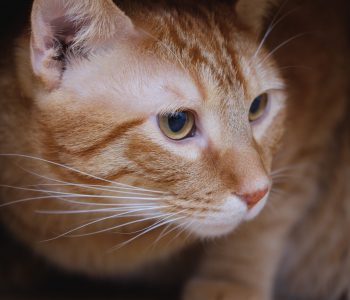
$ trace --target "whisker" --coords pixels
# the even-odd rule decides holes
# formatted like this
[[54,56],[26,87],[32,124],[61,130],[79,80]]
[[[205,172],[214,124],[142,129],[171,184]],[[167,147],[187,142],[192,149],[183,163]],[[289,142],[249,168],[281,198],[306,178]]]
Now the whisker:
[[188,229],[192,226],[193,222],[194,221],[188,223],[188,224],[184,229],[185,232],[185,229],[188,233],[186,237],[184,238],[183,242],[185,243],[193,234],[194,233],[190,230]]
[[[150,201],[162,199],[158,197],[146,197],[120,196],[106,195],[86,194],[82,194],[66,192],[54,191],[53,190],[39,189],[30,188],[13,186],[7,185],[0,185],[0,187],[8,188],[27,191],[31,191],[41,193],[47,193],[49,194],[67,196],[81,198],[100,198],[111,199],[120,200],[124,199],[131,200],[152,200]],[[103,204],[106,205],[116,205],[114,204]],[[13,203],[16,201],[8,203],[9,204]]]
[[[5,185],[0,185],[0,187],[14,189],[20,190],[29,191],[40,193],[46,193],[56,195],[68,196],[72,197],[83,198],[102,198],[106,199],[123,200],[123,199],[130,200],[150,200],[152,200],[150,201],[162,199],[159,197],[149,197],[151,196],[145,197],[123,196],[106,195],[86,194],[82,194],[66,192],[57,191],[53,190],[39,189],[17,186]],[[12,204],[10,203],[15,203],[18,201],[14,201],[9,203],[5,203],[5,205]]]
[[37,200],[50,199],[59,200],[57,196],[49,196],[47,195],[45,196],[31,197],[17,200],[1,204],[0,207],[1,208],[13,205],[18,204],[24,203]]
[[70,194],[75,196],[73,197],[82,198],[100,198],[104,199],[121,200],[146,200],[150,201],[162,199],[163,198],[157,197],[135,197],[121,196],[103,195],[97,195],[79,194],[72,194]]
[[303,178],[304,178],[304,176],[291,174],[290,175],[286,174],[282,174],[280,175],[276,175],[278,176],[271,177],[273,182],[276,183],[280,182],[284,182],[294,180],[299,180]]
[[[182,227],[184,227],[184,225],[185,224],[181,223],[175,226],[169,230],[167,229],[173,224],[169,223],[162,231],[154,242],[151,245],[153,249],[159,241],[163,238],[168,235],[172,232],[177,230]],[[186,229],[187,227],[181,230],[167,243],[166,247],[168,247],[170,243],[183,233]]]
[[44,193],[49,193],[61,195],[71,194],[72,193],[56,191],[43,189],[37,189],[28,187],[20,186],[16,186],[6,185],[0,184],[0,187],[5,188],[20,190],[26,191],[30,191]]
[[[182,230],[181,230],[167,243],[167,247],[168,246],[172,243],[182,234],[186,231],[189,231],[190,233],[189,229],[191,225],[192,225],[194,221],[193,220],[191,221],[186,224],[186,222],[184,222],[178,225],[178,227],[182,227]],[[187,235],[184,240],[184,243],[187,239],[188,235]]]
[[262,64],[276,52],[281,48],[292,41],[298,38],[305,36],[306,34],[310,34],[312,32],[305,32],[296,35],[288,39],[277,46],[270,52],[265,56],[261,62],[261,64]]
[[[135,191],[135,187],[116,187],[108,185],[90,185],[86,184],[74,183],[67,182],[49,177],[42,175],[32,171],[26,169],[20,166],[17,167],[21,168],[24,171],[39,178],[45,179],[46,180],[69,185],[79,187],[93,186],[102,187],[106,187],[102,189],[99,190],[102,190],[107,189],[113,191],[111,192],[119,191],[125,193],[132,193],[130,192],[125,192],[128,191]],[[141,193],[140,191],[140,194],[145,194],[146,195],[147,193],[154,194],[167,194],[164,192],[160,192],[156,191],[152,192],[150,190],[146,192],[144,191]],[[135,193],[137,192],[132,192]]]
[[117,186],[126,187],[132,188],[136,190],[153,192],[158,193],[164,193],[161,191],[153,190],[137,187],[132,186],[127,184],[117,182],[108,180],[79,170],[56,162],[51,161],[38,157],[22,154],[0,154],[0,156],[11,157],[17,157],[35,160],[43,162],[63,168],[77,173],[100,181],[109,183]]
[[130,239],[116,246],[111,248],[108,252],[113,252],[125,246],[143,235],[155,229],[165,225],[169,223],[172,223],[181,219],[185,218],[185,216],[180,216],[180,217],[173,219],[165,221],[164,222],[150,228],[141,232],[141,233]]
[[296,10],[297,9],[294,9],[282,16],[277,20],[276,20],[282,10],[288,2],[288,0],[287,0],[282,3],[277,11],[274,16],[270,23],[270,24],[257,48],[253,56],[253,58],[257,58],[256,57],[260,51],[268,37],[275,27],[284,19],[290,14]]
[[[160,220],[157,220],[152,224],[145,228],[140,229],[135,231],[125,233],[129,235],[136,234],[145,230],[155,225],[155,224],[159,224],[159,223],[164,221],[166,219],[178,214],[179,213],[167,213],[169,214],[164,214],[160,216],[156,216],[158,217],[156,218]],[[164,218],[161,218],[162,217]]]
[[[183,224],[177,224],[179,225],[175,226],[169,230],[169,231],[164,234],[160,235],[155,241],[155,243],[157,243],[163,238],[168,235],[172,232],[175,231],[183,226]],[[183,229],[174,237],[172,238],[175,239],[179,236],[179,233],[182,234],[180,233],[184,231],[184,229]],[[169,225],[171,225],[170,223]]]
[[301,168],[307,165],[306,163],[299,163],[301,164],[297,164],[293,165],[280,168],[273,171],[271,173],[272,176],[283,172],[296,170],[303,169]]
[[169,228],[169,226],[170,228],[172,224],[170,222],[169,225],[168,223],[160,233],[156,240],[152,243],[152,248],[165,236],[169,233],[165,233]]
[[288,196],[287,192],[283,190],[275,188],[272,188],[271,191],[272,194],[275,194],[279,196]]
[[110,208],[100,209],[80,210],[36,210],[36,213],[40,214],[61,215],[70,215],[81,214],[100,213],[111,212],[120,211],[124,211],[128,209],[139,208],[141,208],[145,210],[151,210],[167,208],[171,207],[169,206],[146,206],[135,204],[136,205],[126,206],[120,205],[120,207],[118,208]]
[[[88,202],[69,200],[71,198],[93,198],[112,199],[141,200],[143,199],[125,197],[123,198],[118,198],[111,196],[101,196],[99,197],[87,195],[65,194],[59,194],[57,195],[48,195],[35,197],[31,197],[12,201],[7,203],[0,204],[0,208],[1,208],[17,204],[20,204],[33,201],[40,200],[48,199],[55,200],[63,200],[63,198],[69,198],[64,200],[66,202],[74,204],[90,205],[107,206],[121,206],[126,205],[121,203],[109,204],[104,203],[102,204]],[[149,202],[145,201],[144,200],[143,204],[152,203],[152,201]],[[147,199],[148,201],[150,200],[154,200],[154,199],[149,198],[151,199]],[[158,200],[162,198],[160,198],[156,198],[155,200]]]
[[139,195],[148,196],[148,194],[147,193],[135,192],[129,192],[127,189],[126,191],[119,188],[115,188],[111,187],[112,188],[107,187],[103,188],[103,185],[89,185],[85,184],[67,183],[38,183],[40,184],[30,185],[25,186],[28,187],[43,186],[62,187],[77,187],[87,189],[97,190],[98,191],[111,192],[115,193],[116,192],[122,194],[135,195]]
[[[141,219],[134,220],[126,223],[121,224],[111,227],[96,231],[83,234],[75,235],[71,235],[68,237],[84,237],[102,233],[114,230],[127,226],[134,224],[143,222],[155,219],[160,217],[156,215],[153,216]],[[128,233],[128,234],[132,234],[135,232],[130,232],[132,233]]]
[[[90,206],[107,207],[114,207],[121,206],[120,204],[104,203],[99,203],[82,201],[72,200],[68,199],[71,197],[63,198],[59,196],[56,196],[56,199],[53,200],[60,200],[63,202],[65,202],[71,204],[81,205]],[[75,198],[75,196],[70,196],[73,198]]]
[[126,216],[131,213],[140,212],[145,210],[143,209],[139,209],[137,210],[129,211],[115,215],[105,217],[94,220],[89,222],[85,224],[74,228],[53,238],[48,239],[41,241],[42,243],[45,242],[49,242],[66,236],[71,233],[75,232],[82,229],[97,223],[107,220],[120,217],[122,216]]

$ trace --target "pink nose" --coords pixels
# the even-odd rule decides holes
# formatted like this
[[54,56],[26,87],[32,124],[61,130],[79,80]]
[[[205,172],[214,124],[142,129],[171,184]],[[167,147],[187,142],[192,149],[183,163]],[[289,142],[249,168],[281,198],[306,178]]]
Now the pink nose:
[[248,208],[251,208],[258,202],[267,194],[268,190],[268,188],[264,188],[264,189],[259,190],[252,193],[241,194],[239,195],[243,201],[247,203]]

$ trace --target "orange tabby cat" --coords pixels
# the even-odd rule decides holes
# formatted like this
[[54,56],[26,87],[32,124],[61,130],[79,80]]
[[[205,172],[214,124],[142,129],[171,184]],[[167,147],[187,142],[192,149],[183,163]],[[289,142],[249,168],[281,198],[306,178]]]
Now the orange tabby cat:
[[[346,121],[347,49],[342,2],[333,3],[331,11],[322,0],[276,5],[275,14],[270,14],[272,1],[245,0],[229,1],[117,1],[117,5],[109,0],[35,0],[31,17],[31,34],[22,36],[16,59],[16,75],[11,76],[11,68],[1,80],[0,138],[2,198],[1,219],[17,237],[40,254],[65,269],[96,275],[129,274],[169,257],[201,239],[226,236],[239,226],[233,234],[210,245],[196,274],[184,290],[184,299],[271,299],[277,274],[277,292],[305,296],[309,299],[333,299],[348,291],[350,274],[349,244],[347,232],[349,225],[349,187],[345,184],[349,177],[349,125]],[[273,178],[284,192],[271,193]],[[264,34],[265,17],[271,16],[272,23]],[[273,29],[273,33],[269,41],[270,53],[265,41]],[[267,202],[272,205],[259,214]]]

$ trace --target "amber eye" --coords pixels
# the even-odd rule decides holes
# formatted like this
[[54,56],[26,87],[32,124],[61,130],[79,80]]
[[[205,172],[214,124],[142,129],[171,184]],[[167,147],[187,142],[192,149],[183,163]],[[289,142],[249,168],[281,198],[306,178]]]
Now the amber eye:
[[179,111],[171,114],[163,115],[158,116],[158,120],[159,126],[162,131],[165,135],[171,139],[176,140],[181,140],[190,137],[194,136],[195,132],[195,119],[193,113],[186,111]]
[[268,95],[267,93],[264,93],[255,98],[250,107],[249,114],[249,121],[252,122],[253,122],[261,118],[266,110],[268,103],[269,100]]

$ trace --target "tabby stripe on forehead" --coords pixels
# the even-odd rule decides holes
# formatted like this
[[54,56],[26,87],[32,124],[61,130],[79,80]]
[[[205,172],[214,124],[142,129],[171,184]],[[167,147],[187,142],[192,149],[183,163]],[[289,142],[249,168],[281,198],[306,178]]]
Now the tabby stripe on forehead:
[[247,84],[243,71],[241,67],[241,64],[239,60],[239,57],[237,57],[237,53],[228,45],[227,41],[225,41],[225,48],[231,60],[231,63],[234,67],[236,79],[238,81],[241,83],[245,93],[247,94],[248,88]]
[[73,153],[83,156],[90,156],[95,154],[105,147],[114,140],[118,138],[120,138],[126,134],[135,127],[136,127],[140,125],[145,121],[142,119],[136,119],[126,122],[121,125],[120,125],[115,128],[100,140],[94,144],[83,150]]
[[180,37],[179,33],[176,28],[170,28],[169,31],[169,37],[179,49],[185,49],[187,46],[187,44],[185,40]]

